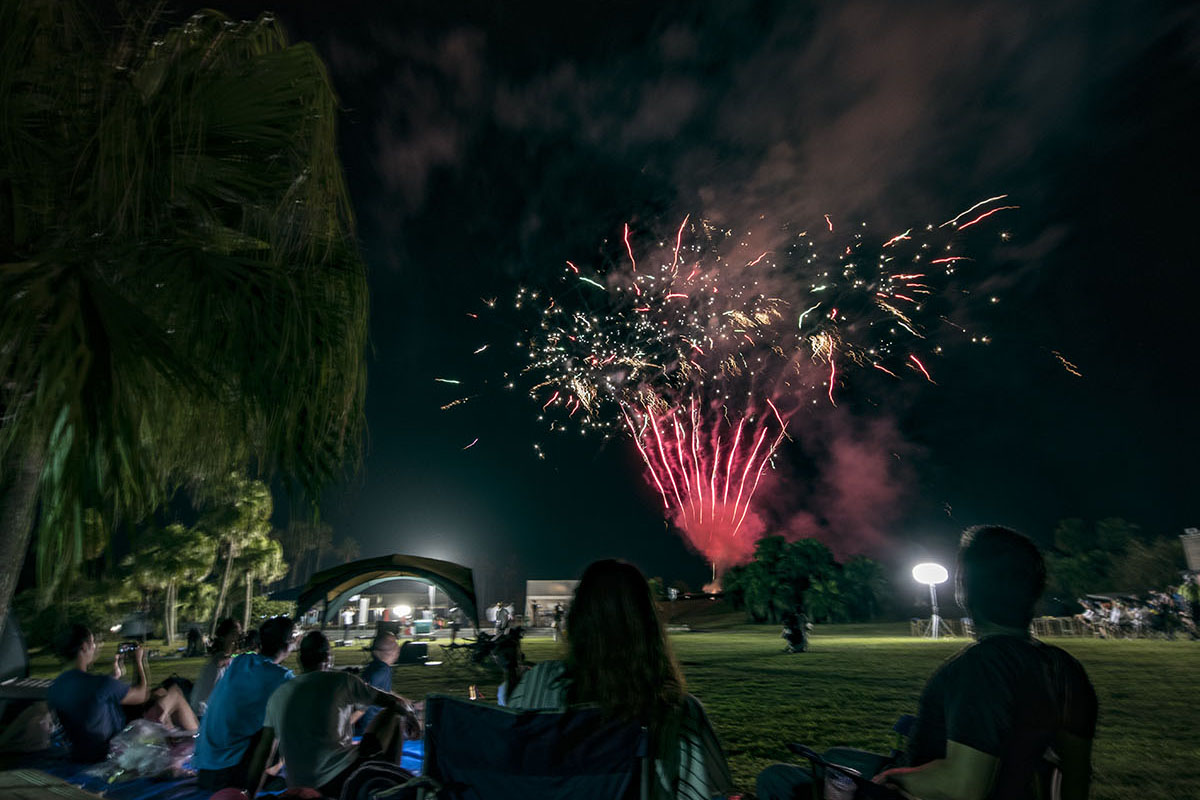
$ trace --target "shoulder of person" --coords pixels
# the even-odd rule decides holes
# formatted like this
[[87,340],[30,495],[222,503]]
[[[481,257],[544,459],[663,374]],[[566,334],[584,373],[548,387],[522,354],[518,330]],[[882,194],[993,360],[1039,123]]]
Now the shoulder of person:
[[548,680],[556,678],[564,674],[566,670],[566,665],[564,661],[560,660],[550,660],[541,662],[534,666],[526,677],[537,674],[536,675]]
[[1086,670],[1082,663],[1074,656],[1064,649],[1058,646],[1042,642],[1041,645],[1048,656],[1056,661],[1066,669],[1077,674],[1077,676],[1090,680]]
[[535,687],[543,687],[555,685],[565,677],[566,667],[565,662],[559,660],[543,661],[536,665],[523,676],[509,699],[527,694]]

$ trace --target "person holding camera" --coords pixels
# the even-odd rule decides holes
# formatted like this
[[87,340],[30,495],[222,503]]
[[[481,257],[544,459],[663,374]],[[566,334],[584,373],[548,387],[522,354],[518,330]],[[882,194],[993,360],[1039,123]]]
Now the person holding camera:
[[[107,757],[110,740],[132,719],[142,718],[191,731],[198,729],[197,720],[180,689],[176,685],[151,690],[147,675],[144,650],[135,642],[122,643],[114,660],[111,676],[88,673],[98,654],[98,646],[91,631],[83,624],[73,624],[59,634],[56,643],[57,652],[68,664],[68,668],[54,680],[48,690],[47,703],[56,714],[69,741],[72,760],[97,763]],[[136,681],[131,685],[122,682],[122,663],[126,658],[132,663]]]

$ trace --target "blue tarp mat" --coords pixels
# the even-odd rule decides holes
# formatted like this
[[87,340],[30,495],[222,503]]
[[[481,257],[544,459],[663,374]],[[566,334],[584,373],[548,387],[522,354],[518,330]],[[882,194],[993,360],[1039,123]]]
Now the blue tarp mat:
[[[63,757],[60,751],[52,750],[22,758],[19,767],[39,770],[89,791],[114,800],[208,800],[212,793],[197,787],[193,777],[170,780],[142,778],[108,784],[102,779],[84,774],[91,765],[73,762]],[[401,762],[403,768],[415,773],[420,773],[424,752],[424,741],[405,741]],[[268,796],[273,792],[259,792],[259,797]]]
[[21,767],[36,769],[62,779],[81,788],[114,800],[208,800],[212,793],[197,787],[194,778],[163,780],[142,778],[108,784],[102,779],[84,774],[90,765],[77,763],[49,755],[22,760]]

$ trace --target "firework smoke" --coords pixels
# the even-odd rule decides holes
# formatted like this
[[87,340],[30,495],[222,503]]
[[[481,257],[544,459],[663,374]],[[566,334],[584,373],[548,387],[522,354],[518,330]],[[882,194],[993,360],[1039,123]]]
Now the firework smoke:
[[942,224],[871,240],[863,230],[840,235],[828,217],[812,232],[785,233],[776,247],[758,251],[747,237],[689,218],[649,248],[640,245],[645,236],[624,225],[614,260],[591,268],[568,260],[552,289],[518,289],[512,305],[515,312],[535,311],[536,323],[523,330],[518,343],[527,361],[519,373],[551,431],[574,427],[608,437],[625,434],[634,444],[648,481],[662,501],[664,513],[718,569],[745,560],[766,528],[765,516],[754,500],[771,479],[774,457],[790,437],[796,417],[817,401],[834,407],[849,370],[865,368],[898,379],[907,374],[935,384],[931,363],[941,348],[931,343],[927,305],[970,258],[957,253],[962,232],[1013,206],[1000,196],[987,199]]

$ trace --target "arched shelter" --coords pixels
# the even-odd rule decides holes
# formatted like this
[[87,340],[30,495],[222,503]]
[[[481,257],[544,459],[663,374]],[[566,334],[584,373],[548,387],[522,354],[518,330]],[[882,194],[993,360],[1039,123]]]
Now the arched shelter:
[[367,592],[372,586],[397,579],[412,579],[431,585],[445,592],[474,626],[478,629],[478,612],[472,570],[464,566],[441,560],[398,554],[365,559],[334,567],[313,575],[301,590],[297,599],[297,619],[313,608],[319,607],[323,626],[335,621],[337,610],[353,595]]

